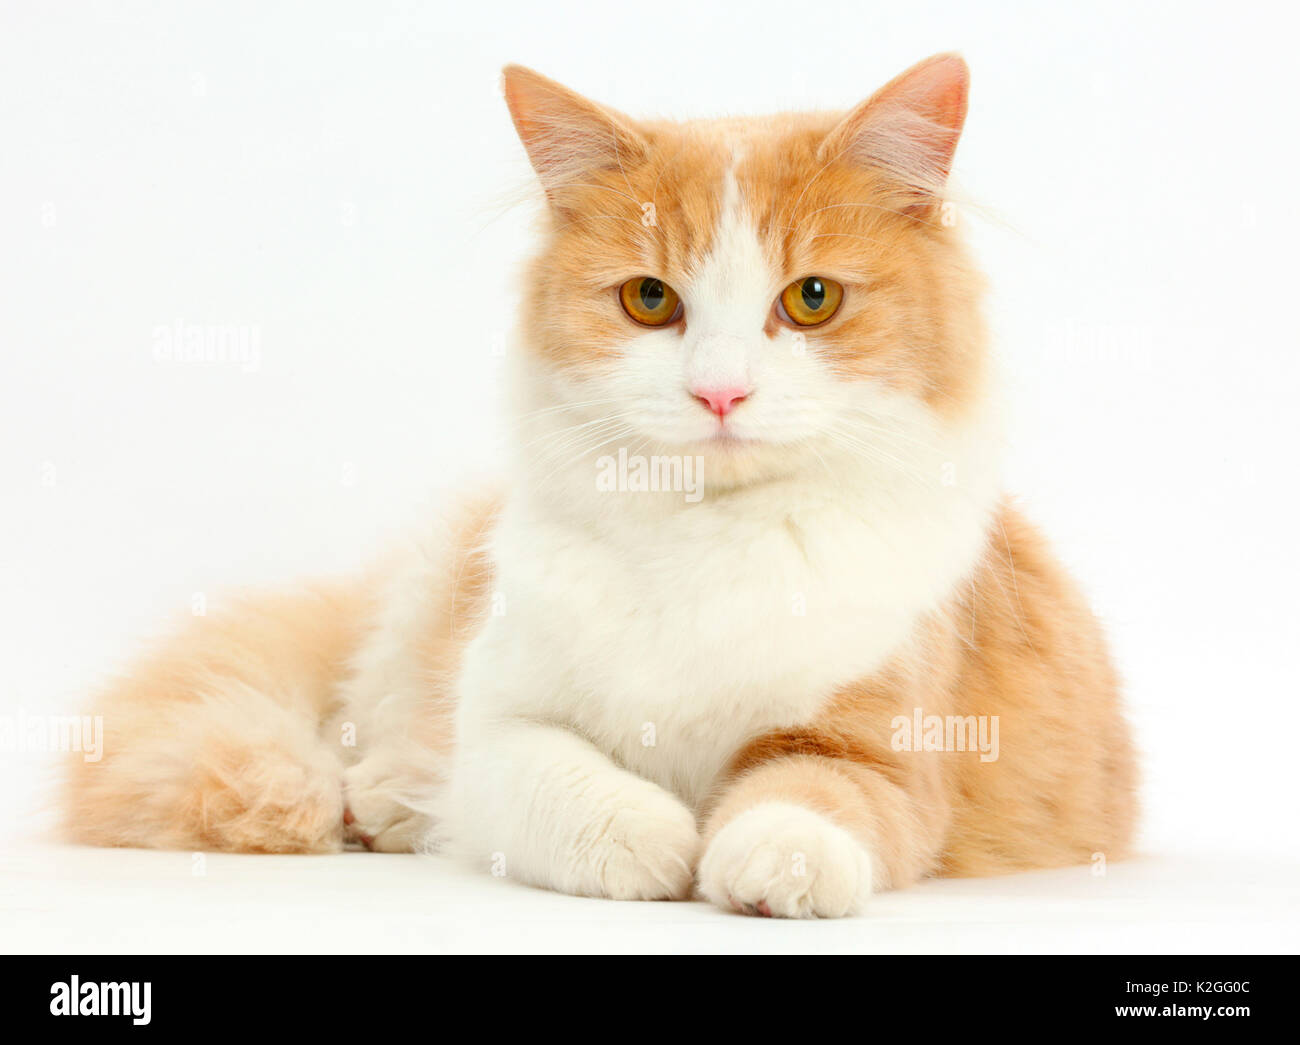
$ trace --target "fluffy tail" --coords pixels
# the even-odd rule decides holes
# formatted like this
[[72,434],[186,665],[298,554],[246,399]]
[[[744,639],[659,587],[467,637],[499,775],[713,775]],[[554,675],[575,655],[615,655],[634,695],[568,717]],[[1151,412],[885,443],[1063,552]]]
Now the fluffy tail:
[[359,587],[321,588],[248,600],[213,616],[197,617],[107,692],[89,713],[103,716],[103,754],[98,762],[71,762],[62,801],[64,831],[71,840],[93,845],[313,854],[340,850],[344,839],[341,752],[320,738],[321,724],[334,711],[338,682],[361,637],[371,606]]

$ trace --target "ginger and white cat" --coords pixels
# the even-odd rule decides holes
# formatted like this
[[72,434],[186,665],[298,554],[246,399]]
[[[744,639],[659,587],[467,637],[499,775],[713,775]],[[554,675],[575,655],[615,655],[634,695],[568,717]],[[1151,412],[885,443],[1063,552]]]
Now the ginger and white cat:
[[[345,582],[249,600],[225,614],[197,619],[103,695],[104,758],[72,769],[63,806],[70,836],[93,844],[272,852],[329,852],[352,840],[388,852],[435,844],[525,883],[623,900],[703,896],[749,914],[832,917],[860,911],[871,893],[934,875],[971,875],[1066,864],[1122,854],[1135,822],[1134,756],[1096,620],[1033,530],[1003,500],[978,277],[945,210],[945,183],[965,114],[969,73],[960,57],[942,54],[917,65],[850,112],[678,123],[633,121],[518,66],[505,70],[505,99],[548,200],[545,237],[530,270],[512,371],[517,433],[513,476],[503,495],[472,498],[382,567]],[[964,743],[992,725],[997,747]]]

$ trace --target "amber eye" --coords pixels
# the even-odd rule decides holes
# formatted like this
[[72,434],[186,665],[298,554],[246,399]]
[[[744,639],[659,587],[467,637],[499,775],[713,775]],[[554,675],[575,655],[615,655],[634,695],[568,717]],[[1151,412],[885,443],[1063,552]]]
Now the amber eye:
[[820,324],[831,318],[837,310],[843,297],[843,287],[834,281],[820,276],[810,276],[796,281],[788,286],[782,293],[778,302],[778,308],[783,318],[799,326],[812,326]]
[[663,326],[677,318],[681,311],[680,300],[676,292],[661,280],[651,277],[640,277],[629,280],[621,286],[619,294],[622,305],[629,316],[639,323],[649,326]]

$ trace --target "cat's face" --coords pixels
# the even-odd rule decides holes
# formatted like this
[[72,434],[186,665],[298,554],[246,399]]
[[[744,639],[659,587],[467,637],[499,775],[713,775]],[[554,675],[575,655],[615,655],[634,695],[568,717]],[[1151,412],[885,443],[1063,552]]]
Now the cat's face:
[[510,67],[504,82],[513,117],[549,198],[551,229],[530,274],[523,325],[546,390],[539,400],[549,419],[573,431],[568,452],[604,452],[621,445],[646,453],[704,455],[712,482],[731,485],[825,462],[828,454],[898,450],[899,403],[941,416],[959,414],[978,389],[982,343],[977,312],[979,281],[969,267],[940,197],[965,112],[967,75],[961,59],[943,55],[915,67],[847,115],[819,114],[684,123],[638,122],[596,105],[529,71]]

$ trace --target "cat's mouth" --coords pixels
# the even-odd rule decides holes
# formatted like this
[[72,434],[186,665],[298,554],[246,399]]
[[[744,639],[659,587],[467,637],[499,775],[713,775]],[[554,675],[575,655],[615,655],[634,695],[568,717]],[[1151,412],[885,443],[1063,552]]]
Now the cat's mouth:
[[767,439],[723,431],[698,442],[692,452],[700,462],[700,475],[706,485],[713,489],[725,489],[745,487],[787,478],[798,473],[804,466],[802,459],[781,444]]
[[720,426],[712,435],[706,438],[705,444],[726,447],[754,447],[762,444],[766,441],[758,437],[737,432],[724,426]]
[[727,426],[722,426],[707,435],[701,436],[691,441],[689,452],[722,461],[735,462],[756,460],[764,455],[764,451],[771,449],[775,446],[770,440],[759,435],[734,430]]

